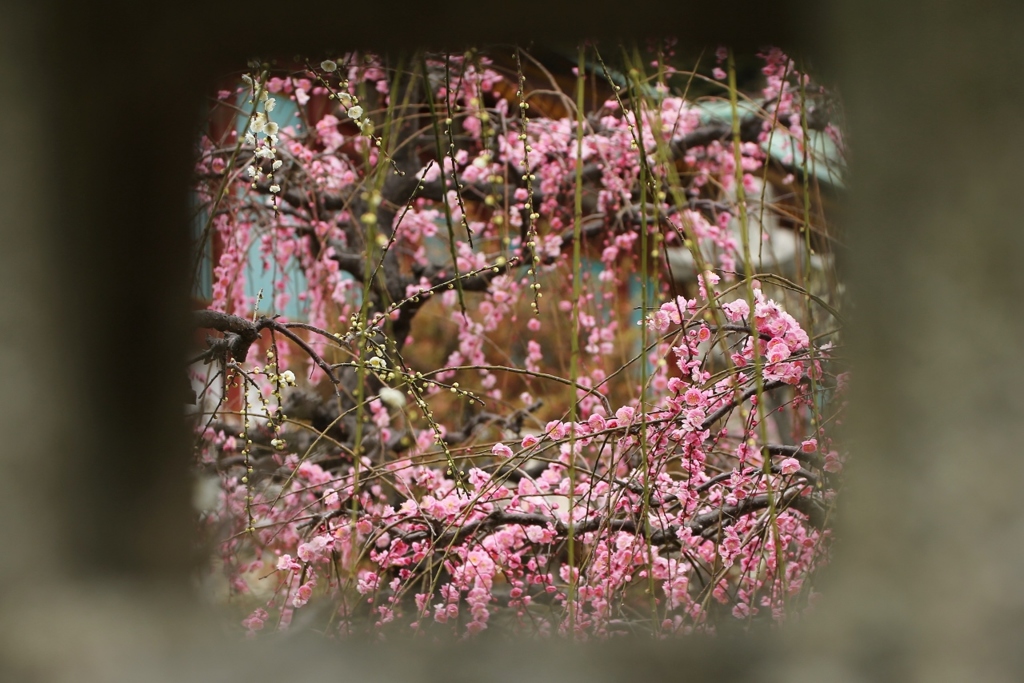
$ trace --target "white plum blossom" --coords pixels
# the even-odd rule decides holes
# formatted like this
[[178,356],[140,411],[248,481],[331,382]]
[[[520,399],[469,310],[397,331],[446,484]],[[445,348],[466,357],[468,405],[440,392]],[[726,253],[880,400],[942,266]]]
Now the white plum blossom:
[[406,405],[406,398],[402,391],[386,386],[381,388],[378,394],[381,401],[386,405],[393,408],[400,409]]
[[254,115],[251,121],[249,128],[254,133],[259,133],[263,131],[267,123],[267,115],[261,112]]

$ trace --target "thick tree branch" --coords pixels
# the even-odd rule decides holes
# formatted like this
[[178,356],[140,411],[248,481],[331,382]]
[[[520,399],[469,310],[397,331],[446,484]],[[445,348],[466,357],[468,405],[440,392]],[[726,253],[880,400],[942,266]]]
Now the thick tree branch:
[[[462,542],[479,532],[491,532],[509,524],[553,528],[558,536],[564,538],[568,533],[568,527],[559,520],[543,514],[509,511],[498,509],[482,519],[467,523],[438,534],[423,530],[406,533],[401,536],[407,543],[432,538],[434,548],[445,548]],[[693,535],[708,539],[721,528],[736,523],[742,516],[771,507],[769,495],[765,493],[749,497],[733,505],[725,505],[697,515],[684,525]],[[660,529],[649,529],[632,519],[593,516],[577,524],[572,531],[577,538],[594,531],[624,531],[642,536],[653,545],[679,545],[677,534],[681,526],[673,524]],[[775,507],[780,512],[791,508],[805,515],[816,528],[823,530],[827,511],[825,504],[812,495],[803,495],[808,486],[799,484],[773,494]]]
[[208,338],[210,356],[215,357],[229,353],[234,360],[240,362],[244,361],[252,344],[257,342],[263,329],[270,329],[282,334],[306,353],[334,384],[339,383],[331,368],[315,350],[304,340],[293,332],[285,325],[271,318],[261,317],[254,322],[231,314],[209,310],[193,311],[193,326],[199,329],[213,329],[225,333],[222,340]]

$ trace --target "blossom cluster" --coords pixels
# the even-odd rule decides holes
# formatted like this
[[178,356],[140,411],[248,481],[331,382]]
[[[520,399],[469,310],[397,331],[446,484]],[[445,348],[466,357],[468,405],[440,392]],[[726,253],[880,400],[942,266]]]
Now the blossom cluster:
[[[733,142],[711,136],[700,106],[672,85],[683,75],[658,51],[653,92],[617,86],[607,66],[594,72],[611,79],[595,109],[565,117],[532,115],[520,59],[511,67],[478,51],[420,58],[418,82],[378,55],[349,54],[247,76],[236,95],[253,104],[246,130],[202,140],[196,192],[209,210],[214,256],[211,310],[250,319],[258,303],[246,289],[246,276],[255,268],[274,277],[267,305],[290,339],[275,338],[264,369],[260,344],[205,368],[208,409],[197,422],[197,469],[220,486],[200,518],[219,549],[217,562],[247,632],[290,628],[301,613],[332,634],[420,634],[468,637],[490,628],[518,634],[603,638],[627,633],[672,634],[714,630],[722,620],[784,622],[814,602],[814,571],[829,559],[831,515],[844,456],[835,439],[845,380],[834,358],[841,319],[811,282],[738,274],[746,249],[730,226],[740,217],[735,184],[754,190],[767,182],[770,161],[761,143],[774,133],[800,152],[808,81],[783,52],[766,51],[759,125],[752,139]],[[693,283],[676,283],[658,268],[668,243],[690,248],[703,271]],[[281,317],[294,295],[302,303],[303,321]],[[725,80],[725,52],[721,52],[709,82]]]

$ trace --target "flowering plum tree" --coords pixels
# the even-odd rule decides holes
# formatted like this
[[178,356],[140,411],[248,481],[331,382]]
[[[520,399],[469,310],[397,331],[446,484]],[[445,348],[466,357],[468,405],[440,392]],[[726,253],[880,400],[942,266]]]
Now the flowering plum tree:
[[[570,634],[576,638],[711,631],[723,620],[783,622],[813,601],[813,574],[828,559],[832,510],[843,458],[835,442],[844,379],[835,356],[841,326],[834,269],[811,269],[810,253],[830,250],[815,138],[842,149],[829,96],[777,48],[761,53],[758,88],[739,89],[734,55],[722,48],[702,66],[684,69],[669,43],[608,55],[588,44],[563,71],[518,49],[393,57],[356,54],[282,64],[254,61],[240,79],[220,92],[199,148],[197,281],[212,253],[209,299],[194,324],[208,333],[191,366],[197,393],[195,454],[201,526],[215,549],[207,577],[242,612],[248,633],[305,625],[334,635],[414,633],[465,637],[490,628],[523,635]],[[805,258],[794,278],[773,273],[749,229],[767,214],[784,217]],[[684,250],[698,273],[691,283],[672,276],[668,249]],[[768,186],[784,189],[779,204],[765,201]]]

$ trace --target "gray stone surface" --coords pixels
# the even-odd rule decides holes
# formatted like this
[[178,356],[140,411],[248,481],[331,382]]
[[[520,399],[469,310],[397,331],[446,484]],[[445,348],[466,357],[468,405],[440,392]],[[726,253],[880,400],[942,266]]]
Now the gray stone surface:
[[[1018,501],[1024,474],[1021,378],[1024,286],[1021,174],[1024,98],[1024,6],[1017,2],[842,0],[832,13],[791,2],[731,10],[719,4],[523,3],[497,9],[498,19],[469,3],[419,4],[385,14],[372,4],[310,2],[299,8],[258,1],[228,8],[184,2],[171,5],[7,3],[0,21],[0,90],[3,94],[0,179],[0,681],[443,680],[641,680],[645,678],[814,681],[1015,681],[1024,673],[1024,510]],[[838,528],[842,539],[818,615],[770,636],[666,644],[622,643],[595,648],[487,642],[454,651],[398,643],[380,648],[290,641],[259,649],[229,639],[189,596],[189,483],[179,422],[178,359],[184,350],[185,191],[191,126],[199,103],[196,74],[218,72],[241,55],[272,46],[285,54],[345,43],[405,45],[424,34],[458,42],[633,32],[678,27],[682,40],[792,43],[798,37],[819,41],[813,54],[841,83],[850,119],[852,271],[856,376],[854,456]],[[799,8],[817,13],[813,32],[794,18]]]

